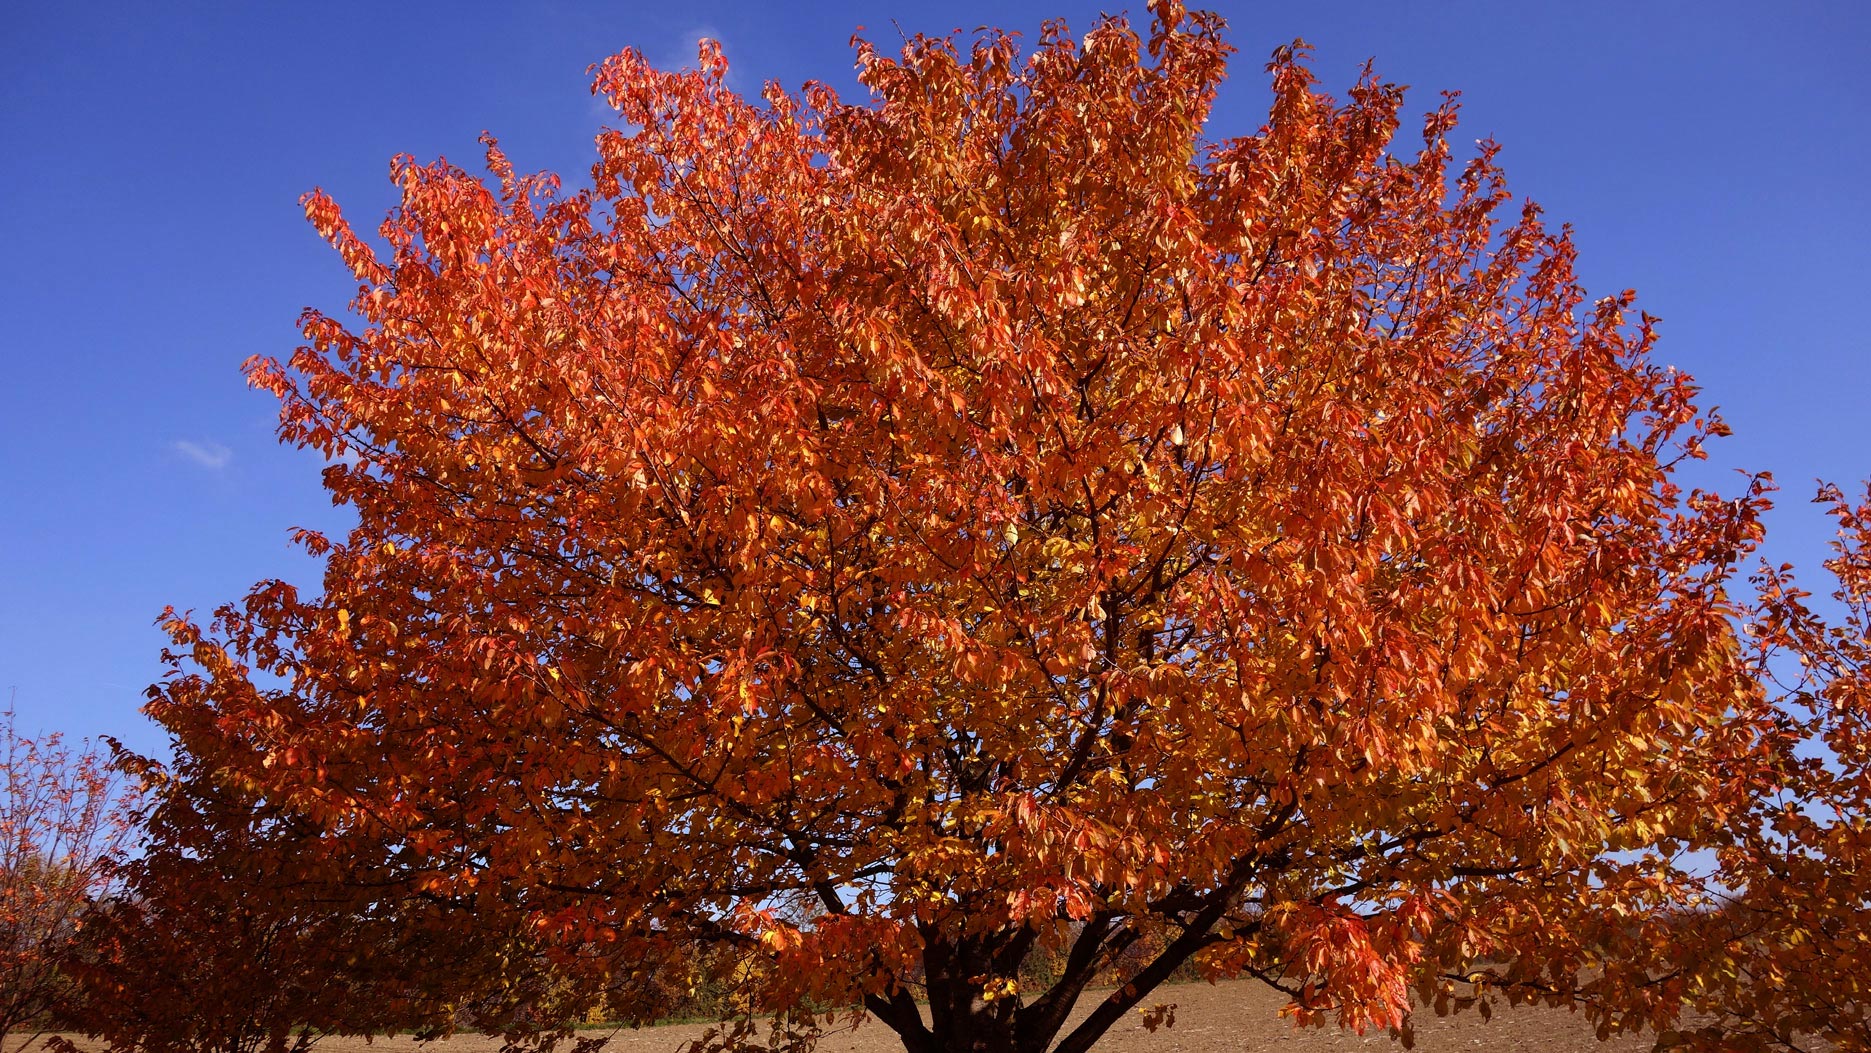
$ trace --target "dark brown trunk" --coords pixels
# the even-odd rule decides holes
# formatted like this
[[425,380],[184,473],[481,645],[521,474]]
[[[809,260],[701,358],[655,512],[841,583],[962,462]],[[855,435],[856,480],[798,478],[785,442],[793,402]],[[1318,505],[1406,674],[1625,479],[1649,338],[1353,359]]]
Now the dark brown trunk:
[[1014,1023],[1015,998],[989,999],[986,995],[986,977],[1001,975],[989,950],[979,938],[964,937],[954,943],[934,939],[926,943],[924,955],[933,1040],[937,1049],[962,1053],[1019,1053]]

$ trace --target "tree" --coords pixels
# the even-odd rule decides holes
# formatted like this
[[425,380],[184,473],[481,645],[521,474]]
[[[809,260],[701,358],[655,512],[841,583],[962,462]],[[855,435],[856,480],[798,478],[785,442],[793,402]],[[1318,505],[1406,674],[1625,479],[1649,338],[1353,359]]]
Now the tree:
[[[83,931],[60,963],[71,987],[60,1023],[122,1053],[303,1053],[328,1035],[367,1035],[414,1029],[424,1039],[450,1034],[464,1015],[521,1033],[540,1029],[524,1013],[553,1006],[550,971],[528,968],[527,947],[499,931],[438,923],[452,905],[418,900],[371,861],[385,851],[383,845],[326,837],[317,825],[220,778],[184,752],[172,768],[123,753],[118,761],[150,790],[139,822],[150,843],[146,851],[120,864],[118,893],[92,909]],[[81,1046],[61,1038],[60,1053],[79,1053]],[[461,997],[463,981],[482,992],[475,998]]]
[[1777,1047],[1794,1048],[1798,1036],[1825,1035],[1839,1050],[1871,1050],[1871,793],[1871,489],[1854,505],[1834,486],[1823,486],[1818,497],[1838,522],[1838,538],[1826,567],[1837,584],[1831,596],[1841,615],[1830,623],[1811,610],[1788,565],[1763,569],[1756,577],[1762,598],[1747,631],[1755,639],[1757,676],[1781,695],[1778,776],[1731,825],[1720,851],[1723,878],[1734,887],[1718,898],[1719,912],[1689,954],[1697,993],[1696,1008],[1715,1022],[1694,1036],[1713,1050],[1740,1032]]
[[[552,175],[521,176],[488,138],[490,184],[445,163],[392,162],[401,198],[373,248],[319,192],[304,207],[359,280],[356,325],[313,311],[291,362],[250,361],[250,380],[283,400],[281,439],[332,457],[325,486],[359,517],[349,536],[298,535],[326,569],[319,596],[267,581],[205,626],[172,616],[176,670],[148,707],[189,754],[350,844],[414,894],[464,905],[461,923],[531,933],[580,1004],[654,1015],[637,997],[700,961],[810,1037],[810,1006],[861,1006],[916,1050],[1085,1050],[1178,968],[1257,977],[1289,993],[1298,1019],[1407,1030],[1412,990],[1437,1005],[1529,997],[1584,1007],[1609,1030],[1670,1025],[1695,991],[1670,965],[1714,891],[1683,853],[1722,842],[1784,765],[1781,714],[1751,672],[1728,587],[1758,537],[1765,481],[1733,499],[1679,489],[1672,472],[1724,426],[1696,408],[1690,379],[1651,360],[1655,329],[1628,292],[1587,303],[1567,236],[1509,197],[1491,143],[1457,163],[1452,100],[1429,114],[1414,152],[1394,140],[1403,93],[1367,75],[1341,103],[1316,90],[1299,45],[1275,53],[1269,121],[1253,136],[1212,140],[1204,126],[1228,53],[1218,18],[1157,2],[1147,40],[1112,18],[1078,41],[1053,22],[1025,58],[1008,35],[908,41],[898,59],[856,44],[866,103],[848,104],[823,85],[741,99],[711,43],[696,72],[664,73],[625,50],[595,75],[624,128],[600,135],[593,190],[565,193]],[[1087,997],[1091,978],[1116,966],[1118,989]],[[1060,963],[1023,989],[1023,962]]]
[[0,710],[0,1047],[13,1033],[28,1032],[27,1045],[43,1034],[41,1027],[62,1005],[69,988],[60,961],[77,938],[94,901],[113,886],[115,860],[134,832],[128,818],[135,794],[108,769],[103,752],[87,743],[74,752],[57,733],[36,738],[19,734],[13,709]]

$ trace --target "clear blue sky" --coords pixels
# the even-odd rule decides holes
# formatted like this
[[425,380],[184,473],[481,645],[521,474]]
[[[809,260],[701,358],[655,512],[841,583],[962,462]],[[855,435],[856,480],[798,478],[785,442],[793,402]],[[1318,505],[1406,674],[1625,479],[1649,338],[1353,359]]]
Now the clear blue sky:
[[[271,398],[245,389],[238,366],[250,353],[289,354],[302,306],[341,307],[352,283],[294,204],[303,190],[322,185],[369,227],[393,199],[384,173],[393,152],[478,163],[477,133],[493,130],[518,166],[583,176],[605,113],[587,94],[586,65],[627,44],[668,65],[693,60],[696,36],[720,38],[744,90],[770,78],[852,85],[848,36],[861,24],[873,39],[993,23],[1033,34],[1044,16],[1087,27],[1099,8],[1082,3],[557,3],[14,4],[0,29],[0,377],[0,700],[14,686],[22,726],[119,736],[134,747],[159,750],[161,741],[136,711],[163,642],[151,621],[165,604],[204,611],[269,575],[312,583],[311,565],[286,545],[290,526],[341,524],[321,493],[315,457],[275,446]],[[1714,450],[1713,480],[1738,467],[1772,469],[1787,487],[1770,554],[1816,566],[1830,527],[1806,501],[1814,476],[1850,483],[1871,473],[1863,407],[1871,388],[1864,317],[1870,284],[1871,6],[1860,3],[1391,3],[1226,3],[1239,55],[1211,130],[1219,136],[1252,131],[1265,113],[1265,55],[1294,36],[1312,40],[1325,86],[1342,90],[1367,57],[1385,78],[1413,86],[1415,111],[1449,88],[1465,93],[1464,135],[1499,138],[1512,188],[1576,227],[1583,275],[1594,293],[1637,287],[1643,307],[1664,319],[1661,357],[1695,374],[1738,432]]]

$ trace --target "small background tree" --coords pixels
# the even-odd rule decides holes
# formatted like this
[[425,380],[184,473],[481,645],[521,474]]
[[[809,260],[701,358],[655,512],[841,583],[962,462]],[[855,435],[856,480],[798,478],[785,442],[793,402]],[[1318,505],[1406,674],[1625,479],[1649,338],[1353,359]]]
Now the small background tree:
[[1758,678],[1779,697],[1778,764],[1771,780],[1728,825],[1717,843],[1722,889],[1699,932],[1699,945],[1683,957],[1695,1004],[1708,1022],[1679,1036],[1712,1050],[1728,1048],[1741,1036],[1768,1046],[1795,1049],[1822,1035],[1838,1051],[1871,1051],[1871,487],[1855,500],[1829,484],[1816,497],[1838,524],[1832,557],[1824,563],[1832,583],[1830,616],[1820,616],[1788,565],[1763,567],[1757,576],[1761,603],[1748,624]]
[[20,733],[11,706],[0,712],[0,1045],[25,1031],[29,1045],[64,1006],[71,989],[62,965],[79,939],[95,905],[117,888],[117,865],[135,833],[131,818],[136,793],[109,765],[107,751],[89,741],[73,749],[58,733],[31,738]]
[[[379,861],[395,847],[330,837],[319,825],[199,766],[183,751],[172,767],[122,752],[116,762],[148,786],[147,805],[138,815],[148,848],[120,865],[114,896],[96,907],[62,963],[69,980],[62,1013],[64,1026],[124,1053],[302,1053],[325,1036],[412,1031],[425,1038],[446,1035],[462,1024],[519,1036],[558,1029],[567,1018],[556,993],[561,984],[523,937],[448,917],[474,908],[422,896]],[[62,1040],[62,1053],[77,1053],[77,1045]]]

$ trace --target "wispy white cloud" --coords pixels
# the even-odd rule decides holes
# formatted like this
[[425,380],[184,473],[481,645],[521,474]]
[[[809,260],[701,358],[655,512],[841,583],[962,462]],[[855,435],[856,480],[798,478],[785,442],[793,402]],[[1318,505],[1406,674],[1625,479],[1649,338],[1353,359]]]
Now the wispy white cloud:
[[[354,466],[362,460],[362,454],[353,448],[347,446],[334,452],[328,456],[318,455],[329,465],[335,465]],[[312,451],[317,454],[316,450]]]
[[[712,23],[700,23],[650,42],[620,42],[610,50],[615,51],[627,43],[634,43],[651,67],[665,71],[695,69],[698,65],[699,50],[702,40],[713,40],[731,60],[735,54],[723,40],[721,32]],[[618,115],[602,95],[594,95],[588,105],[590,114],[601,119],[615,119]],[[744,77],[731,63],[726,82],[730,89],[745,93]]]
[[726,51],[726,46],[718,29],[710,24],[701,24],[677,33],[660,48],[648,53],[646,57],[659,68],[672,70],[685,68],[692,69],[697,66],[699,46],[703,40],[712,40]]
[[215,442],[198,442],[179,438],[170,444],[173,451],[182,455],[201,467],[213,471],[224,469],[233,460],[233,451],[227,447]]

